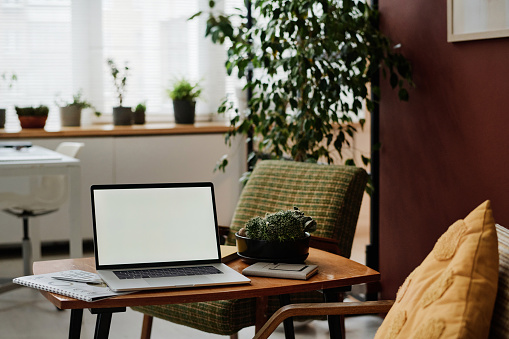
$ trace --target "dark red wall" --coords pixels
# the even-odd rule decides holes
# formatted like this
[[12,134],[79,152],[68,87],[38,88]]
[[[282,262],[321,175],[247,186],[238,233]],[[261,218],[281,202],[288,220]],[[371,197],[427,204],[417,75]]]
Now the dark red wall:
[[407,275],[423,260],[441,234],[456,220],[464,217],[487,198],[491,200],[496,222],[509,227],[509,38],[492,39],[451,43],[447,43],[447,19],[446,0],[379,0],[382,30],[395,42],[402,44],[402,53],[411,60],[416,87],[410,91],[410,100],[406,103],[398,101],[396,94],[383,80],[380,113],[381,162],[380,169],[380,271],[382,275],[382,298],[394,298],[397,289]]

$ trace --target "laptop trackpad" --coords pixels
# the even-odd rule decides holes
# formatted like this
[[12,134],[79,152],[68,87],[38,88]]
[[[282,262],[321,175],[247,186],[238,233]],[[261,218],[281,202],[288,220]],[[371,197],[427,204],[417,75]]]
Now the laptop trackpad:
[[166,278],[168,277],[158,278],[144,279],[147,284],[153,287],[191,287],[197,284],[211,283],[209,282],[213,281],[205,276],[195,276],[191,277],[184,276],[180,277],[176,277]]

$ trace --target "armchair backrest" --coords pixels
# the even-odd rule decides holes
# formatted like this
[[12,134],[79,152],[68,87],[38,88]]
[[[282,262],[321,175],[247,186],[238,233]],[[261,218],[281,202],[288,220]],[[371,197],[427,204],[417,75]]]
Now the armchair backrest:
[[314,218],[317,222],[318,228],[312,235],[319,237],[333,239],[338,243],[340,254],[346,257],[350,257],[353,238],[357,223],[360,207],[368,176],[364,169],[351,166],[327,165],[316,164],[277,160],[266,160],[258,163],[255,167],[248,182],[242,192],[235,211],[226,244],[235,245],[235,233],[245,225],[247,221],[256,216],[264,217],[267,212],[271,213],[283,210],[292,209],[295,205],[304,213]]
[[497,295],[491,323],[490,333],[489,338],[505,338],[509,337],[509,320],[508,316],[509,312],[509,229],[508,229],[497,224],[496,227],[497,231],[499,255],[499,277]]

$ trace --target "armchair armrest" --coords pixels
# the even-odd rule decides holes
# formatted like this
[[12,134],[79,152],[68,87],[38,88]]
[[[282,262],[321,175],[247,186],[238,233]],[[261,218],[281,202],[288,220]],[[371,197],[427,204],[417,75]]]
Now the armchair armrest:
[[272,316],[265,324],[255,335],[252,339],[267,339],[277,327],[286,319],[290,317],[303,316],[334,315],[372,314],[383,313],[387,313],[395,302],[392,300],[386,300],[382,301],[350,302],[320,303],[291,304],[282,307],[272,315]]
[[227,237],[229,233],[230,229],[228,226],[226,226],[218,225],[218,231],[220,239],[220,244],[222,245],[224,244]]
[[336,254],[341,255],[339,247],[337,240],[329,238],[313,236],[313,234],[310,238],[310,247],[311,247],[323,250],[332,253]]
[[226,226],[218,225],[219,235],[226,236],[224,235],[228,235],[230,229],[229,226]]

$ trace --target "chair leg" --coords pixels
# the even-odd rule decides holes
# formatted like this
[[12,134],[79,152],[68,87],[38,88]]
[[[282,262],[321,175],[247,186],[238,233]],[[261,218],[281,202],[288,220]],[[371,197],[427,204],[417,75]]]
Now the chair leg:
[[145,314],[144,314],[142,327],[141,338],[142,339],[150,339],[151,335],[152,324],[153,320],[153,316],[152,316]]
[[238,339],[239,337],[238,338],[238,333],[235,333],[230,335],[230,339]]

